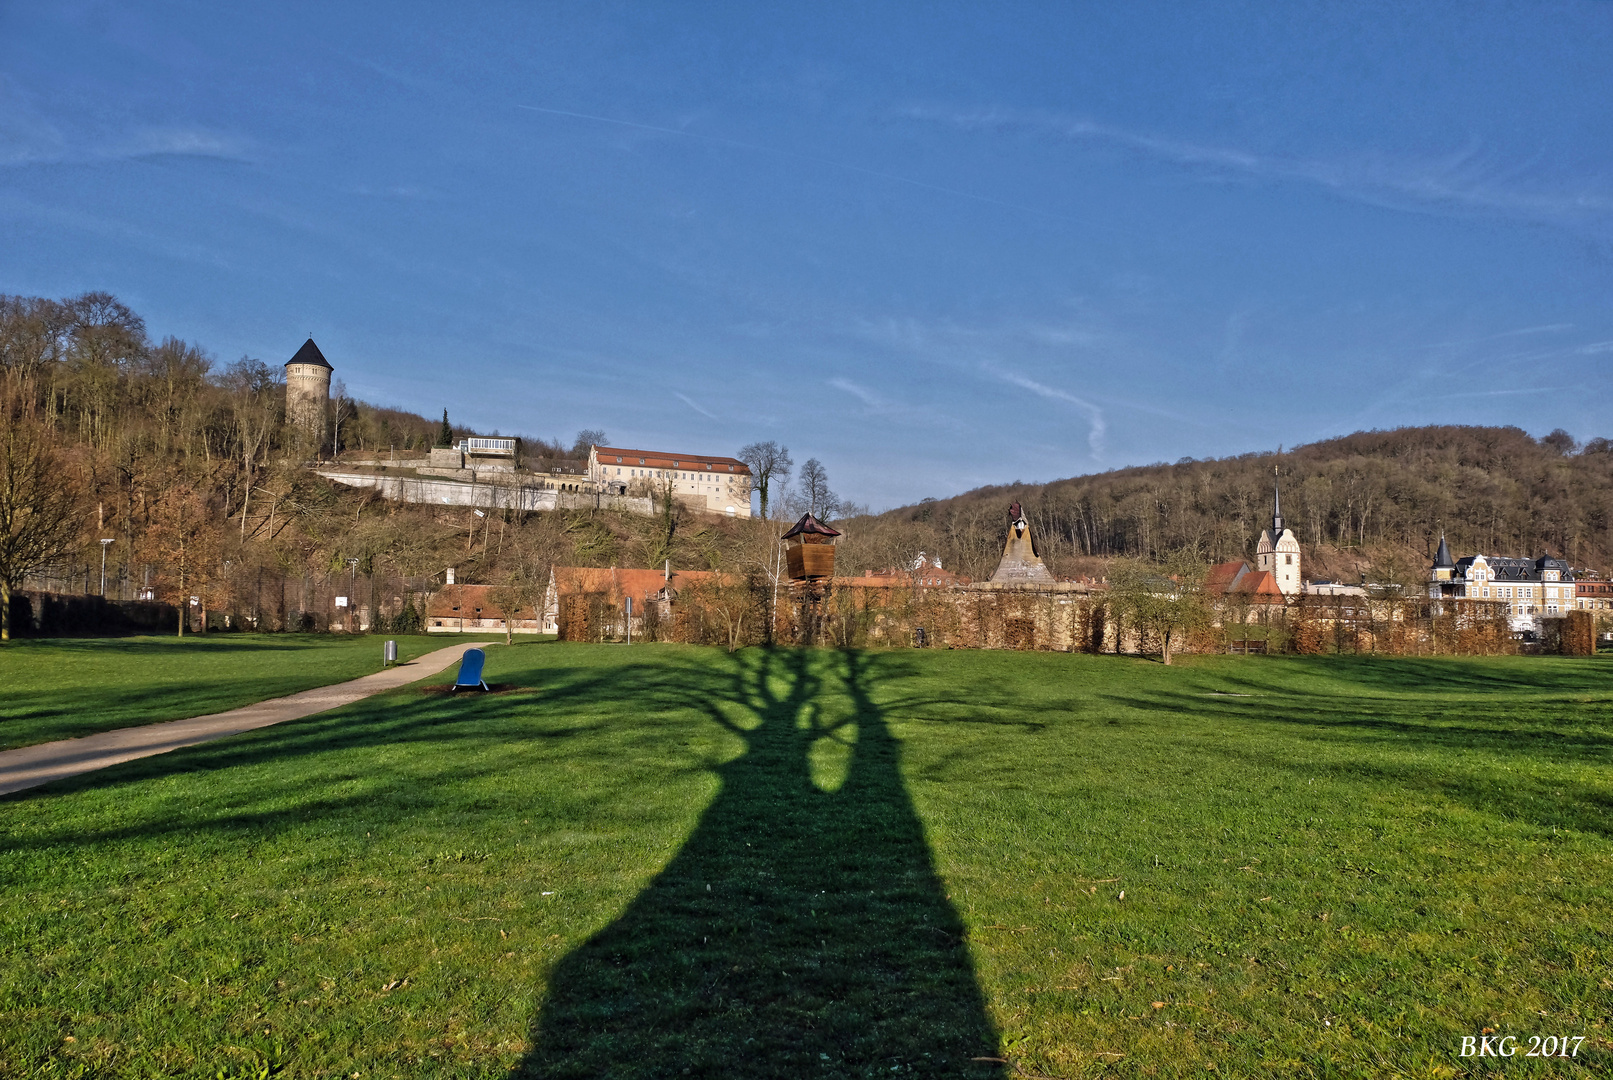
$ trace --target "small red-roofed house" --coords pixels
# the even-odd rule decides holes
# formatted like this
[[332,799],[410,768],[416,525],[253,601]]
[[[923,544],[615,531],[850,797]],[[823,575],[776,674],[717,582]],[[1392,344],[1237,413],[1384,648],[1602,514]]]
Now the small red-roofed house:
[[739,576],[709,571],[692,571],[655,569],[560,567],[552,568],[543,606],[543,632],[559,634],[563,640],[580,640],[586,637],[579,628],[588,618],[585,609],[592,605],[607,607],[615,618],[620,613],[620,629],[625,632],[627,600],[632,600],[635,634],[652,605],[660,618],[672,617],[672,607],[680,594],[707,586],[729,587],[743,581]]
[[1212,567],[1206,579],[1206,590],[1207,594],[1240,598],[1250,602],[1282,604],[1285,598],[1273,573],[1267,570],[1256,571],[1240,560],[1218,564]]
[[[470,584],[449,584],[430,597],[426,612],[426,629],[428,633],[497,632],[505,632],[505,614],[493,598],[494,586]],[[511,612],[510,632],[532,634],[543,632],[539,611],[533,607]]]

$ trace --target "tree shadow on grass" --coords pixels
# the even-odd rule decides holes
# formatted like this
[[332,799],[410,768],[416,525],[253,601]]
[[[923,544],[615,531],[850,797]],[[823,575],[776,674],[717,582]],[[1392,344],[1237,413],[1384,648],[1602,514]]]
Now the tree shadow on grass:
[[[744,753],[718,768],[722,788],[677,856],[615,921],[556,965],[519,1077],[804,1076],[1001,1075],[998,1047],[964,942],[964,926],[946,896],[898,767],[899,749],[870,693],[881,660],[868,654],[749,650],[706,685],[670,687],[744,742]],[[813,744],[827,739],[845,760],[844,781],[832,793],[813,783]],[[819,698],[831,679],[850,702],[849,716],[825,716]]]
[[1309,687],[1284,686],[1279,680],[1284,670],[1325,678],[1340,689],[1355,688],[1377,694],[1423,697],[1457,694],[1579,694],[1608,692],[1610,671],[1605,662],[1591,658],[1493,657],[1454,656],[1434,657],[1401,657],[1360,654],[1344,655],[1284,656],[1273,666],[1273,658],[1251,658],[1215,669],[1218,677],[1261,693],[1309,692]]
[[[1130,710],[1236,724],[1250,734],[1271,729],[1290,739],[1278,755],[1267,744],[1236,741],[1204,746],[1201,752],[1244,761],[1251,775],[1283,771],[1299,776],[1328,776],[1437,795],[1479,811],[1538,828],[1567,827],[1594,835],[1613,836],[1613,795],[1606,784],[1561,774],[1554,766],[1613,764],[1613,729],[1602,712],[1556,700],[1500,698],[1494,702],[1407,697],[1399,700],[1315,694],[1224,699],[1171,691],[1134,695],[1109,694],[1105,700]],[[1496,783],[1492,767],[1501,761],[1511,770],[1505,783]],[[1307,741],[1315,752],[1302,752]]]

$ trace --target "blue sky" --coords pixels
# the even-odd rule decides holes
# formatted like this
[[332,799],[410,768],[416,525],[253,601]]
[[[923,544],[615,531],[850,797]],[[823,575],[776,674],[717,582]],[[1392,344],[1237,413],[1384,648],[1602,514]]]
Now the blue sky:
[[196,340],[225,362],[246,355],[283,363],[311,331],[355,396],[501,432],[565,436],[596,426],[618,443],[717,454],[769,437],[824,461],[837,491],[879,508],[995,482],[1042,480],[1138,463],[1290,446],[1363,428],[1429,423],[1515,424],[1535,433],[1613,434],[1613,3],[844,5],[364,4],[57,4],[0,0],[0,291],[58,296],[105,288],[145,314],[152,333]]

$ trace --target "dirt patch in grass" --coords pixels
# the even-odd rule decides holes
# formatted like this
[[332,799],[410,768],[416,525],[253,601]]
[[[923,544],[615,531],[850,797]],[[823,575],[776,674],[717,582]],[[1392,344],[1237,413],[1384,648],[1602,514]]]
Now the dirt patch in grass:
[[[525,691],[535,692],[534,688],[508,683],[488,683],[486,691],[468,688],[461,689],[460,694],[477,696],[487,694],[507,694]],[[452,684],[420,687],[420,693],[430,695],[453,695],[456,689]]]

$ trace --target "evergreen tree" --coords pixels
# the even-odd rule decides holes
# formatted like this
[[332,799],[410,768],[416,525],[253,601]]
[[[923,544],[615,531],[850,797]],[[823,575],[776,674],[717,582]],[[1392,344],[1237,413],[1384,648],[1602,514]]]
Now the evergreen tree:
[[447,409],[444,409],[443,417],[437,444],[440,448],[450,448],[453,444],[453,435],[451,426],[449,422]]

